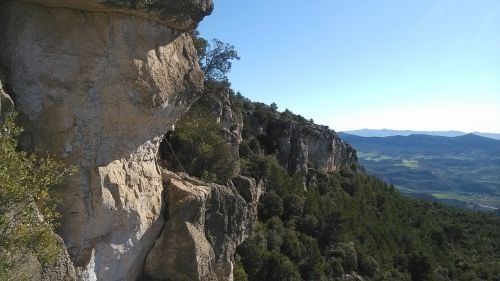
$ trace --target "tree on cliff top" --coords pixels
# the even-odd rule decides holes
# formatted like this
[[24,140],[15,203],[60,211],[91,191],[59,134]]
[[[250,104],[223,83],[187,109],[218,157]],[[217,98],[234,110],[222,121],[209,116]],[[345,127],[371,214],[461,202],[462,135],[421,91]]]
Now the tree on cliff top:
[[209,81],[227,81],[227,73],[231,70],[232,64],[231,60],[239,60],[240,58],[234,46],[223,42],[218,39],[212,39],[211,44],[205,39],[199,36],[199,32],[195,31],[192,35],[195,47],[197,51],[200,65],[205,75],[205,79]]

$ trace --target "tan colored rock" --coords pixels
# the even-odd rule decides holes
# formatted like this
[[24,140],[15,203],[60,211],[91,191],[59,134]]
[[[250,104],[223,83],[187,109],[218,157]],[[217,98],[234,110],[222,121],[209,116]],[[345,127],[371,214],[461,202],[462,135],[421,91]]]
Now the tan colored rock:
[[[35,146],[42,151],[46,150],[78,168],[78,174],[67,181],[62,191],[63,200],[61,210],[63,218],[61,232],[80,279],[85,280],[135,280],[141,272],[145,256],[163,227],[162,178],[156,162],[158,143],[165,129],[176,121],[198,97],[202,89],[203,79],[192,42],[189,36],[166,26],[162,21],[146,18],[147,14],[136,15],[112,10],[95,11],[50,7],[15,1],[0,3],[0,62],[9,72],[9,82],[28,137],[22,141],[25,146]],[[72,3],[93,1],[67,1]]]
[[232,273],[236,248],[249,234],[256,220],[258,187],[253,179],[241,177],[234,181],[236,185],[241,185],[241,190],[249,189],[247,193],[256,195],[246,202],[232,183],[227,186],[205,183],[181,174],[177,175],[164,170],[164,177],[168,202],[168,217],[164,228],[146,259],[144,273],[150,277],[162,280],[200,280],[207,281],[215,280],[222,281],[233,280]]
[[231,102],[229,88],[222,87],[219,92],[213,93],[205,93],[197,103],[204,103],[211,107],[212,111],[211,113],[216,117],[216,121],[220,124],[232,149],[231,155],[232,155],[235,168],[235,176],[240,173],[239,160],[239,146],[242,140],[242,136],[241,135],[243,127],[243,121],[241,113],[237,110],[235,110],[234,106]]

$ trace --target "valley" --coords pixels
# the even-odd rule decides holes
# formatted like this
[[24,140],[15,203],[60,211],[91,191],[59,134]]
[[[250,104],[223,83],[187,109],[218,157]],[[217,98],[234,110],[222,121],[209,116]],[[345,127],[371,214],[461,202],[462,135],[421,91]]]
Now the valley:
[[500,141],[472,134],[453,137],[422,135],[375,137],[362,137],[350,134],[340,133],[341,138],[350,143],[357,149],[360,162],[368,172],[377,176],[394,185],[402,192],[413,197],[436,200],[455,206],[490,211],[500,209]]

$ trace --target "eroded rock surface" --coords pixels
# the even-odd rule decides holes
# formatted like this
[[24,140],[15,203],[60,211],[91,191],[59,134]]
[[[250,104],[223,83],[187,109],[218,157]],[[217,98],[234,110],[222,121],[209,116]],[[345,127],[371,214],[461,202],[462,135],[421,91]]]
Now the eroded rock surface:
[[277,141],[278,158],[281,164],[288,170],[290,174],[299,173],[307,173],[308,165],[322,172],[329,172],[339,170],[341,166],[349,165],[357,162],[357,158],[355,150],[348,144],[342,141],[334,131],[322,126],[310,123],[303,123],[291,120],[277,119],[272,119],[267,130],[268,134],[272,134]]
[[317,171],[326,172],[338,171],[342,166],[348,166],[357,162],[357,158],[356,151],[348,144],[340,139],[336,132],[325,126],[318,125],[306,120],[302,117],[286,112],[280,113],[275,111],[263,117],[262,110],[258,110],[251,111],[245,111],[243,116],[246,129],[250,135],[257,136],[267,153],[276,154],[281,165],[287,169],[290,174],[307,174],[308,168],[315,168]]
[[61,211],[63,218],[61,232],[80,280],[135,280],[141,273],[144,259],[163,226],[162,178],[156,162],[158,143],[166,128],[175,122],[201,94],[203,77],[190,36],[179,31],[191,28],[211,9],[211,0],[191,1],[45,1],[4,1],[0,3],[0,64],[6,67],[9,74],[8,82],[13,91],[17,109],[20,111],[26,133],[22,145],[46,150],[78,168],[78,174],[67,181],[63,190]]
[[164,179],[168,204],[168,215],[164,229],[147,257],[145,264],[145,274],[153,278],[163,280],[212,280],[225,281],[233,279],[232,274],[235,250],[250,233],[252,227],[256,220],[257,210],[257,200],[262,187],[256,184],[255,180],[240,176],[226,186],[214,184],[208,184],[182,174],[175,174],[164,170]]
[[207,111],[215,117],[217,122],[220,126],[224,133],[228,143],[231,148],[231,152],[229,156],[232,158],[232,162],[235,167],[233,176],[240,174],[239,159],[239,146],[242,141],[243,118],[241,112],[237,110],[231,100],[230,95],[231,95],[230,90],[226,85],[222,84],[213,89],[204,92],[201,98],[193,106],[202,111]]
[[125,14],[148,19],[168,26],[171,28],[182,31],[190,31],[202,20],[204,16],[209,15],[213,9],[213,5],[212,0],[142,0],[134,0],[21,0],[25,2],[57,8],[64,8],[87,11]]

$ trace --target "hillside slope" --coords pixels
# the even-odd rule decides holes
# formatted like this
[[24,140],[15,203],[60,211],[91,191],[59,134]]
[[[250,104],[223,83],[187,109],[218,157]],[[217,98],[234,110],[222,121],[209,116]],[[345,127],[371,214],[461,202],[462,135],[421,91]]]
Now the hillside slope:
[[[209,154],[210,165],[192,167],[188,159],[203,160],[204,155],[186,148],[192,145],[183,141],[185,132],[195,132],[197,116],[203,116],[203,121],[219,124],[212,129],[220,132],[219,136],[232,144],[235,139],[239,140],[239,154],[233,156],[240,161],[240,174],[254,178],[265,186],[265,191],[260,197],[258,208],[258,222],[250,238],[238,247],[234,272],[234,280],[392,280],[499,280],[500,272],[500,222],[500,218],[402,197],[395,188],[372,176],[367,175],[358,167],[353,148],[339,140],[335,132],[326,127],[319,126],[289,111],[281,112],[262,103],[254,103],[229,89],[226,84],[205,92],[201,99],[193,106],[193,110],[210,113],[212,117],[208,115],[188,114],[181,119],[171,139],[173,148],[185,169],[199,171],[201,175],[213,173],[216,180],[225,175],[227,161]],[[308,152],[315,147],[321,147],[326,139],[332,145],[325,156]],[[231,147],[220,146],[216,144],[219,149],[215,155],[230,155],[223,150],[232,151]],[[168,162],[177,169],[173,155],[166,154]],[[210,144],[201,139],[200,145],[210,150]],[[335,169],[323,163],[337,163]],[[335,160],[328,162],[319,161],[330,157]],[[289,163],[306,163],[305,167]],[[272,124],[290,124],[277,126]]]

